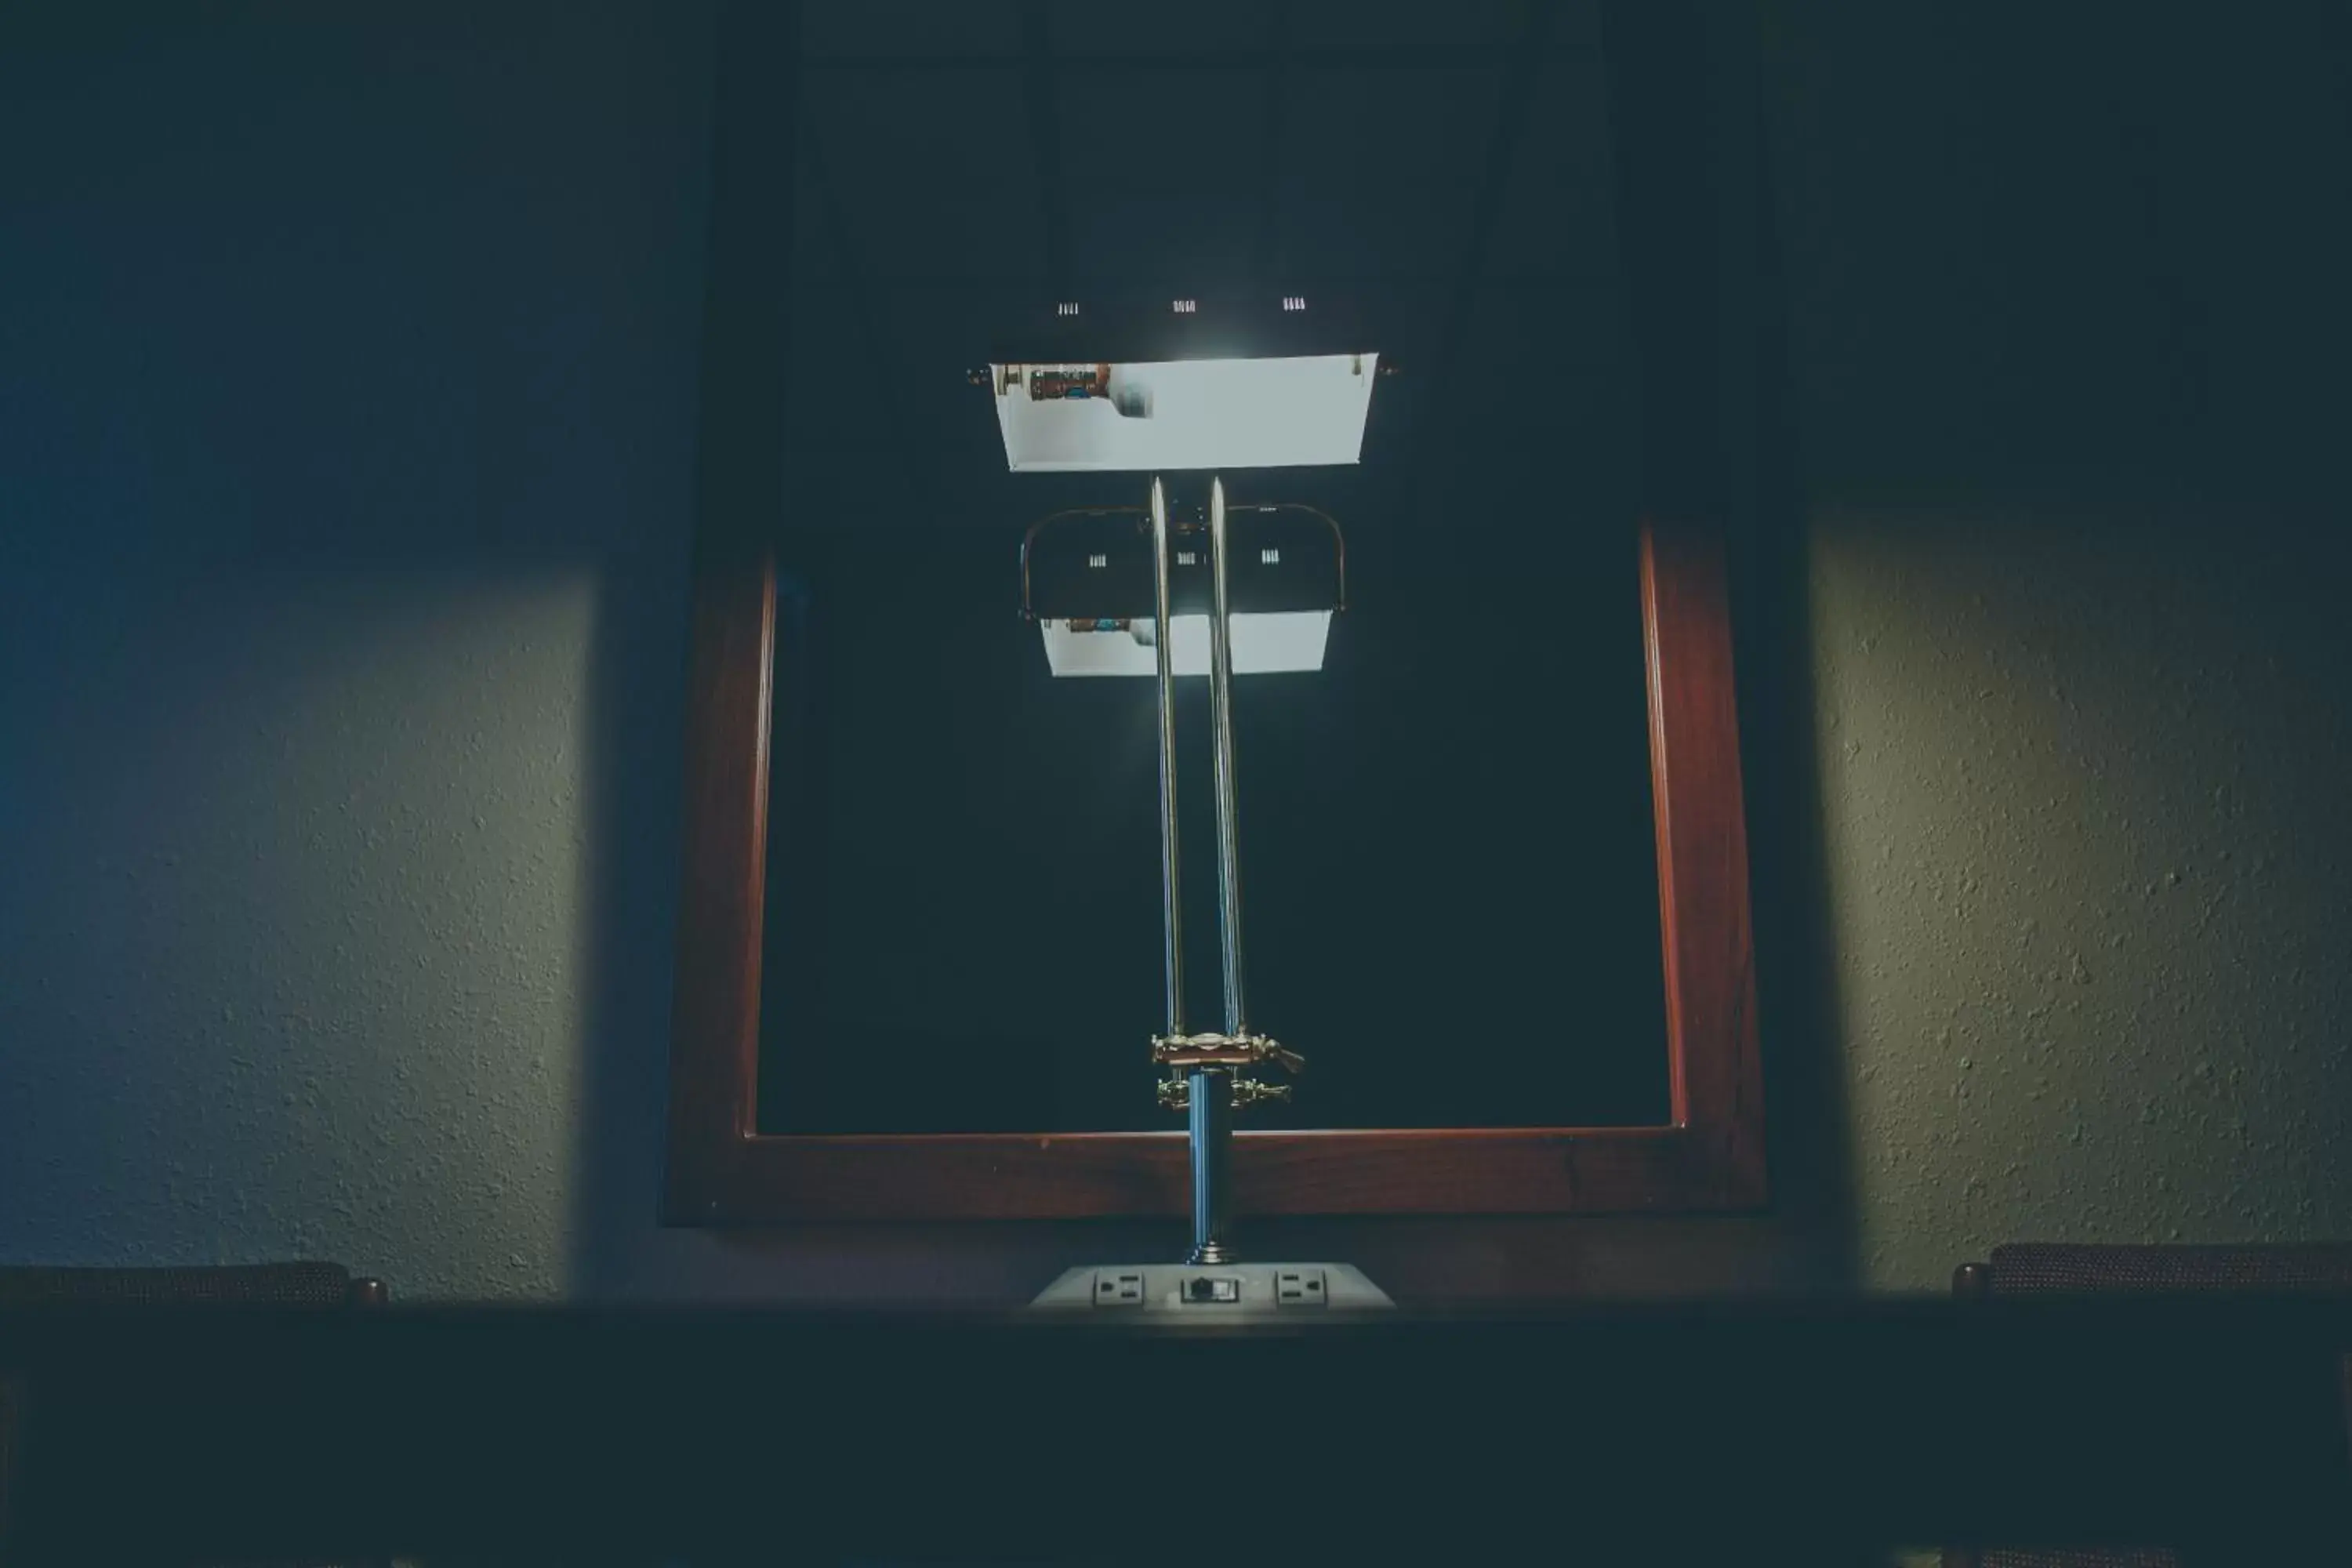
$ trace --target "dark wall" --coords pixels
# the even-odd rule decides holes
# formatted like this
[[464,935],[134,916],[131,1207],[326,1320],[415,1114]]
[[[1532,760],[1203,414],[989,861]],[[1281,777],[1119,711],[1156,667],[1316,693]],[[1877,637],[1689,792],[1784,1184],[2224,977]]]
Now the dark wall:
[[[1016,1298],[1085,1256],[1168,1245],[1163,1230],[822,1231],[731,1240],[655,1229],[677,844],[677,750],[708,167],[711,16],[700,6],[153,11],[36,5],[0,17],[0,1258],[58,1263],[338,1256],[415,1295]],[[2341,17],[2323,7],[2134,14],[2129,27],[2027,7],[1767,6],[1716,40],[1726,101],[1763,105],[1722,125],[1727,200],[1766,189],[1780,275],[1741,337],[1734,387],[1758,399],[1742,606],[1777,1213],[1750,1220],[1295,1226],[1264,1245],[1349,1255],[1404,1293],[1938,1283],[1951,1262],[2005,1237],[2312,1236],[2351,1232],[2346,833],[2332,783],[2347,767],[2338,576],[2351,134]]]
[[599,1108],[638,1101],[606,1068],[659,1054],[675,859],[676,735],[708,164],[711,20],[706,6],[595,5],[337,7],[31,5],[0,14],[0,1247],[8,1262],[214,1261],[320,1254],[385,1274],[410,1295],[549,1294],[574,1278],[583,1216],[598,1205],[649,1216],[650,1178],[599,1173],[617,1135]]

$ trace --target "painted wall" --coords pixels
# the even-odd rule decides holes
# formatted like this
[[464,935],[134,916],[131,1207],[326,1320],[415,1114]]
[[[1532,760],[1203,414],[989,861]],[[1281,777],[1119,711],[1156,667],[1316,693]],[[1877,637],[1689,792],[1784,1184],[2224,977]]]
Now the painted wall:
[[623,824],[631,789],[667,787],[670,762],[610,766],[635,691],[658,688],[674,715],[683,609],[682,516],[693,430],[709,28],[689,9],[500,6],[350,12],[27,6],[0,21],[0,1262],[208,1262],[315,1255],[381,1270],[408,1295],[549,1294],[570,1278],[595,1045],[632,1000],[651,1032],[667,973],[657,956],[617,979],[599,902],[614,860],[667,856],[668,819]]
[[1930,1285],[2000,1239],[2212,1240],[2352,1237],[2352,831],[2340,803],[2352,756],[2352,636],[2340,605],[2347,493],[2339,461],[2352,315],[2337,280],[2352,272],[2352,124],[2340,73],[2351,36],[2329,7],[2261,6],[2238,16],[2147,6],[2124,29],[2085,9],[2061,16],[1995,8],[1901,5],[1776,8],[1768,52],[1784,262],[1825,910],[1861,1278],[1883,1285]]
[[2129,519],[2093,533],[2074,519],[1977,513],[1927,538],[1851,515],[1820,521],[1813,553],[1826,829],[1864,1265],[1872,1281],[1926,1284],[2000,1238],[2030,1237],[2157,1241],[2352,1237],[2351,833],[2341,808],[2352,745],[2344,687],[2352,639],[2294,553],[2213,530],[2146,544]]
[[[677,842],[677,762],[711,32],[702,8],[562,6],[131,28],[68,14],[0,21],[0,1263],[345,1258],[416,1296],[1018,1298],[1064,1263],[1131,1244],[1108,1229],[820,1231],[733,1240],[655,1229]],[[2352,266],[2311,192],[2352,169],[2324,54],[2142,28],[2132,70],[2085,72],[2102,41],[2050,36],[2033,61],[2003,53],[1993,21],[1877,5],[1787,12],[1769,37],[1768,92],[1787,273],[1788,489],[1748,634],[1760,900],[1779,1213],[1766,1220],[1302,1226],[1283,1244],[1349,1252],[1401,1289],[1924,1287],[2001,1237],[2201,1238],[2352,1235],[2352,1005],[2338,957],[2352,942],[2351,849],[2333,787],[2352,760],[2339,688],[2352,663],[2311,529],[2344,521],[2325,438],[2341,426],[2346,314],[2323,285]]]

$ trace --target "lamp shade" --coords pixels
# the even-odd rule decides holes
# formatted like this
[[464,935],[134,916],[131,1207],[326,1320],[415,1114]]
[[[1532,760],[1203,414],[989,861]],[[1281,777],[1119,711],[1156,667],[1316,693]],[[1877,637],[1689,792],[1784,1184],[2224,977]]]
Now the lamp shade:
[[1009,468],[1013,472],[1205,470],[1358,464],[1379,355],[1371,353],[1285,357],[1075,363],[991,363],[990,378]]
[[[1032,526],[1023,547],[1024,611],[1038,622],[1050,668],[1055,676],[1156,676],[1158,632],[1150,519],[1139,508],[1058,512]],[[1345,603],[1345,542],[1337,521],[1318,509],[1289,505],[1248,505],[1227,509],[1227,585],[1234,674],[1310,671],[1321,668],[1333,616]],[[1170,548],[1171,664],[1180,678],[1208,673],[1209,618],[1213,592],[1206,524],[1196,513],[1171,518]]]

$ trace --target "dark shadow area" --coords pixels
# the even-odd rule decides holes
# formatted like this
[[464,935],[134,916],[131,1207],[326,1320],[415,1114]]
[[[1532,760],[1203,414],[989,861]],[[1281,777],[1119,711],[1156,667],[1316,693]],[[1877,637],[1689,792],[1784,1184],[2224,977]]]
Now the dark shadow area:
[[1811,596],[1802,437],[1796,413],[1774,135],[1765,99],[1767,54],[1761,38],[1733,29],[1731,58],[1747,89],[1727,96],[1747,120],[1730,205],[1749,205],[1753,267],[1743,300],[1746,354],[1727,356],[1727,401],[1748,411],[1731,421],[1740,438],[1735,461],[1748,474],[1731,534],[1733,614],[1768,1115],[1768,1148],[1775,1213],[1811,1256],[1817,1289],[1848,1289],[1860,1276],[1836,948],[1831,921]]
[[0,1314],[0,1355],[29,1370],[22,1490],[10,1544],[34,1562],[1101,1563],[1093,1542],[1134,1540],[1119,1562],[1197,1563],[1200,1543],[1148,1524],[1167,1509],[1167,1477],[1121,1441],[1070,1439],[1106,1401],[1168,1388],[1219,1391],[1213,1413],[1237,1426],[1263,1411],[1295,1411],[1328,1435],[1278,1449],[1283,1485],[1235,1488],[1218,1513],[1246,1561],[1874,1563],[1916,1542],[2177,1544],[2189,1564],[2341,1562],[2347,1496],[2339,1370],[2348,1323],[2343,1299],[1864,1301],[1372,1313],[1348,1327],[1261,1321],[1165,1331],[1139,1321],[1049,1328],[992,1315],[540,1310]]
[[581,891],[587,937],[582,1000],[583,1089],[570,1197],[573,1288],[592,1301],[626,1293],[643,1267],[644,1239],[656,1225],[661,1173],[679,854],[679,765],[688,580],[686,544],[681,537],[671,549],[653,545],[607,563],[600,584],[585,685],[590,700],[583,771],[583,814],[592,847]]

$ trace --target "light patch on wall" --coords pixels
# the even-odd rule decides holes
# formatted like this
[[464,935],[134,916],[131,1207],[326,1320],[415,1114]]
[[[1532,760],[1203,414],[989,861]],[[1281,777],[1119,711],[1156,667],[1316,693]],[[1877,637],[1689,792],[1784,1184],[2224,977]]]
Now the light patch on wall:
[[2352,1230],[2352,983],[2341,963],[2352,847],[2335,783],[2352,769],[2352,729],[2332,674],[2347,663],[2345,625],[2298,579],[2286,540],[2155,516],[2004,517],[1824,517],[1813,526],[1811,589],[1827,866],[1865,1279],[1877,1287],[1938,1289],[1954,1267],[2006,1240],[2199,1242],[2336,1239]]

